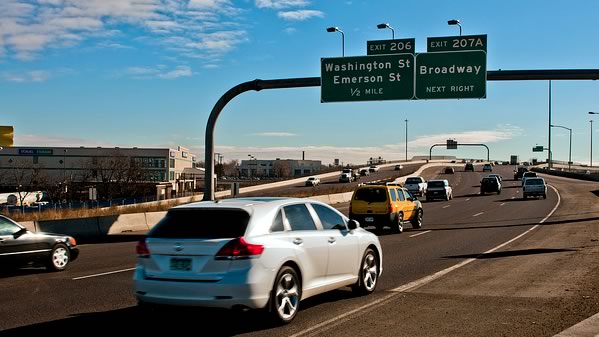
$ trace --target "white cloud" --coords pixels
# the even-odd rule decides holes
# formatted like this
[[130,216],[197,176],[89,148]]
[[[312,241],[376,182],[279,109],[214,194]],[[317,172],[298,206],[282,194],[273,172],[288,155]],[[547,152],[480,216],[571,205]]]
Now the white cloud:
[[7,81],[14,82],[22,83],[27,82],[43,82],[47,81],[50,77],[50,72],[43,70],[33,70],[19,73],[13,72],[6,72],[0,73],[0,78],[1,78]]
[[283,31],[288,34],[293,34],[297,32],[297,29],[292,27],[288,27],[283,30]]
[[42,144],[45,146],[54,146],[77,147],[81,146],[94,147],[100,146],[105,147],[113,147],[118,146],[125,147],[125,146],[117,144],[105,142],[98,142],[93,140],[87,139],[62,137],[46,136],[27,134],[21,134],[15,133],[14,138],[14,146],[39,146]]
[[324,17],[324,13],[320,11],[316,10],[297,10],[295,11],[291,11],[279,12],[277,15],[281,18],[285,20],[292,21],[302,21],[315,17]]
[[190,42],[185,45],[186,48],[205,50],[217,53],[221,53],[229,51],[242,41],[247,41],[246,32],[244,31],[223,31],[219,32],[204,34],[198,34],[199,41],[195,42]]
[[294,7],[304,7],[310,4],[310,1],[306,0],[255,0],[255,3],[258,8],[263,8],[280,9]]
[[256,136],[275,137],[289,137],[296,136],[296,134],[287,132],[260,132],[262,133],[258,133],[252,134]]
[[163,65],[157,65],[153,67],[130,67],[124,70],[124,74],[129,76],[134,79],[175,79],[181,77],[188,77],[193,75],[192,67],[186,66],[178,66],[174,69],[170,70],[169,71],[167,66]]
[[521,134],[522,130],[518,127],[510,125],[501,125],[495,130],[488,130],[470,131],[458,133],[451,133],[432,135],[419,136],[416,140],[410,142],[410,146],[420,147],[424,148],[436,143],[445,143],[447,139],[454,139],[460,143],[492,143],[511,139],[516,136]]
[[[243,11],[235,6],[231,0],[193,0],[187,1],[169,0],[0,0],[0,57],[12,56],[21,60],[30,60],[40,56],[46,48],[66,48],[74,46],[86,40],[125,34],[124,32],[133,30],[118,30],[119,26],[127,25],[146,30],[153,34],[158,34],[159,40],[151,36],[142,42],[164,45],[169,49],[184,54],[205,54],[205,58],[217,58],[219,54],[230,51],[238,45],[247,41],[246,32],[233,20],[223,19],[223,16],[236,18]],[[169,43],[178,39],[185,39],[185,44]],[[123,45],[113,41],[117,45]]]
[[162,79],[175,79],[181,77],[188,77],[193,75],[191,68],[188,66],[178,66],[176,69],[165,73],[159,74],[158,77]]

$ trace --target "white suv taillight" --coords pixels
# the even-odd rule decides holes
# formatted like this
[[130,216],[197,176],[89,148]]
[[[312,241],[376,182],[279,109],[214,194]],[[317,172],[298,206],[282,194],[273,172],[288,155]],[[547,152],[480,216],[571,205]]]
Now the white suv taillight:
[[142,258],[146,258],[150,257],[150,253],[144,238],[137,243],[136,250],[138,257]]
[[260,245],[247,243],[243,237],[239,237],[230,241],[222,247],[216,255],[214,259],[221,260],[245,259],[260,256],[264,250],[264,246]]

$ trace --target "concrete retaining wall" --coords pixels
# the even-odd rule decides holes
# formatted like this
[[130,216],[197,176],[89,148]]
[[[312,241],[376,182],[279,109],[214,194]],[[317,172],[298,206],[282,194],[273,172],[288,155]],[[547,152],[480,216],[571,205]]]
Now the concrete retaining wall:
[[[29,229],[45,232],[57,233],[70,235],[76,238],[97,238],[109,235],[113,235],[134,232],[145,232],[150,229],[160,221],[165,215],[167,211],[127,214],[99,217],[76,219],[52,220],[32,222],[22,222]],[[342,193],[310,197],[312,199],[320,201],[329,204],[334,204],[350,202],[353,192]],[[261,185],[248,188],[239,192],[246,192],[257,187],[263,188],[267,187],[283,186],[287,184],[294,184],[298,182],[304,181],[305,178],[295,179],[296,180]],[[431,167],[449,165],[446,163],[430,163],[423,166],[417,171],[409,176],[418,175],[424,170]],[[201,200],[201,196],[185,197],[189,202]],[[319,177],[336,176],[339,172],[334,172],[321,175]],[[225,195],[229,195],[229,191],[217,192],[217,196]],[[397,178],[396,182],[403,182],[407,176]],[[379,166],[390,166],[394,164],[387,164]],[[458,164],[453,164],[456,166],[462,166]]]
[[552,170],[537,168],[533,168],[530,170],[540,173],[557,176],[582,180],[593,181],[599,181],[599,176],[593,174],[573,173],[565,171],[553,170]]

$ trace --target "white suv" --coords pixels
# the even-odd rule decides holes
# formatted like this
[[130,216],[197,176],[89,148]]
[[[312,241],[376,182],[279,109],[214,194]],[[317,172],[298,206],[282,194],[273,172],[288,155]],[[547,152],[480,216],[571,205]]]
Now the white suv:
[[142,309],[160,304],[228,308],[266,308],[275,320],[281,323],[288,323],[295,317],[301,300],[338,288],[349,286],[359,293],[370,294],[375,290],[382,270],[382,250],[377,236],[359,227],[359,223],[348,218],[334,208],[315,200],[288,198],[239,198],[195,203],[176,207],[169,210],[164,218],[137,245],[137,262],[134,277],[134,293]]
[[429,180],[427,184],[426,201],[441,198],[439,199],[451,200],[453,197],[452,192],[452,188],[447,179],[438,179],[436,180]]

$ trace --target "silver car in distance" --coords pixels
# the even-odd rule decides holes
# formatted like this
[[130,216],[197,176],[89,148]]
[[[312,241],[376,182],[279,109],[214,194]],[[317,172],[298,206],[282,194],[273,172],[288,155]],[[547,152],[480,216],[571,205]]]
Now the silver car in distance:
[[333,208],[323,203],[308,199],[284,198],[239,198],[216,201],[206,201],[172,208],[137,246],[137,263],[134,275],[135,295],[140,306],[145,307],[155,304],[246,309],[264,309],[277,323],[289,323],[297,314],[301,300],[348,285],[361,294],[371,294],[375,289],[382,271],[382,250],[377,236],[359,227],[358,222],[349,219]]

